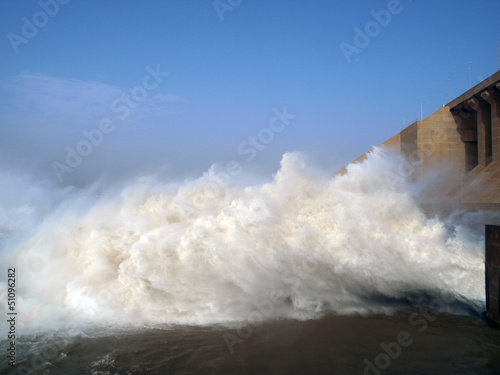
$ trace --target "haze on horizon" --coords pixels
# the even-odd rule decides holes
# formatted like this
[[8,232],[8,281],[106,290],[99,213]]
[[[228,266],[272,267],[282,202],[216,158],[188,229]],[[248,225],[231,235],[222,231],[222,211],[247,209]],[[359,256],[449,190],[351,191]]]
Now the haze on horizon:
[[[249,174],[269,175],[277,170],[282,156],[287,151],[302,151],[326,171],[333,171],[385,140],[419,117],[428,115],[469,88],[469,61],[472,86],[498,70],[498,47],[500,2],[488,0],[473,4],[464,1],[423,3],[409,0],[364,2],[235,1],[152,1],[147,4],[130,1],[91,1],[47,0],[24,2],[10,0],[0,3],[1,31],[0,56],[0,169],[25,171],[61,184],[82,186],[102,177],[113,179],[157,172],[174,179],[198,176],[215,164],[226,169],[228,162],[235,161]],[[54,171],[54,161],[72,170],[58,176]]]

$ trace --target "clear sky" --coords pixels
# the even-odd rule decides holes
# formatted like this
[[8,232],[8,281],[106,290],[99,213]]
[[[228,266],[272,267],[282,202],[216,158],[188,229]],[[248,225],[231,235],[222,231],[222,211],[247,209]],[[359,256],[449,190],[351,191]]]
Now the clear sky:
[[421,115],[421,107],[425,117],[447,102],[447,84],[450,101],[469,88],[469,61],[472,86],[498,70],[498,51],[500,2],[496,0],[465,1],[461,0],[439,1],[407,0],[374,1],[224,0],[216,1],[166,0],[85,0],[2,0],[0,4],[0,164],[4,167],[33,170],[63,184],[84,184],[101,175],[120,176],[161,170],[174,178],[199,175],[213,164],[235,160],[248,172],[271,173],[277,169],[282,153],[289,151],[303,151],[324,168],[333,171],[396,133]]

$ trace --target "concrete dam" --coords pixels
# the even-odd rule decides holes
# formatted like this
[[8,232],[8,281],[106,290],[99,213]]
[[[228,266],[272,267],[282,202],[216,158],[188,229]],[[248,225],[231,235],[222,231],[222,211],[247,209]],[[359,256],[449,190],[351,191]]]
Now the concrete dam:
[[[424,178],[432,169],[439,169],[439,176],[430,183],[426,180],[428,186],[420,204],[427,214],[443,215],[457,209],[468,211],[487,210],[500,212],[500,70],[492,75],[447,104],[423,120],[416,121],[380,145],[388,147],[405,157],[405,165],[399,171],[402,177],[417,181]],[[490,325],[500,329],[500,227],[498,222],[487,222],[485,230],[486,253],[485,260],[486,318]],[[361,162],[367,158],[367,153],[350,163]],[[348,169],[346,165],[335,173],[342,174]]]

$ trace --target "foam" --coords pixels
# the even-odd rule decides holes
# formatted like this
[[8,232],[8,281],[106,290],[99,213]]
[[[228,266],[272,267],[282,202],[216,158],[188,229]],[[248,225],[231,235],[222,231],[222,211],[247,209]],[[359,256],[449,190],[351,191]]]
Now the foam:
[[[349,166],[347,174],[333,178],[310,167],[299,154],[288,153],[283,156],[280,169],[269,183],[252,186],[217,185],[209,172],[197,180],[175,185],[152,180],[141,180],[123,187],[120,193],[91,197],[84,191],[62,193],[55,188],[40,190],[28,199],[38,214],[17,210],[18,226],[25,214],[32,229],[6,232],[1,262],[16,267],[18,276],[18,306],[22,312],[19,322],[23,328],[56,327],[66,324],[142,325],[153,324],[205,324],[279,318],[311,319],[331,311],[342,313],[380,311],[399,303],[431,303],[452,311],[457,308],[457,301],[479,313],[484,307],[484,239],[470,231],[425,215],[418,206],[415,186],[397,176],[398,160],[386,150],[376,149],[364,163]],[[39,210],[40,203],[56,199],[60,204]],[[13,233],[21,233],[14,242],[6,242]],[[6,300],[6,289],[1,287],[0,300]],[[2,217],[10,216],[6,207]]]

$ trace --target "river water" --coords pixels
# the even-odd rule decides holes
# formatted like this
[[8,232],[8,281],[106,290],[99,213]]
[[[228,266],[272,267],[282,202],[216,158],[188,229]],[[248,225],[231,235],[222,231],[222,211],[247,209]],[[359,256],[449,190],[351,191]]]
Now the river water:
[[[259,374],[442,373],[499,374],[500,336],[480,318],[484,312],[484,224],[498,219],[498,213],[485,211],[472,213],[448,211],[445,217],[429,216],[419,207],[427,187],[401,175],[401,159],[386,150],[376,149],[364,163],[350,166],[347,173],[333,178],[309,165],[299,154],[285,154],[278,172],[268,181],[251,183],[223,173],[215,165],[199,179],[174,183],[146,177],[110,190],[96,184],[86,189],[59,188],[10,172],[2,172],[0,223],[0,258],[6,280],[8,267],[16,270],[16,369],[3,364],[4,373],[105,374],[229,374],[238,373]],[[0,314],[6,318],[8,289],[5,282],[0,287]],[[2,337],[2,350],[9,353],[10,343]],[[7,318],[1,320],[0,329],[8,331]],[[433,197],[442,205],[444,197]]]

